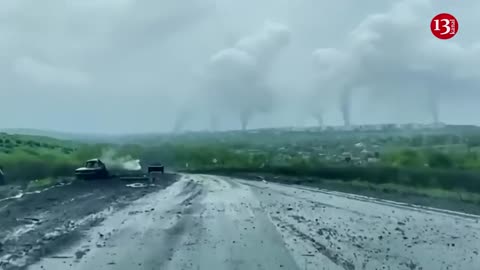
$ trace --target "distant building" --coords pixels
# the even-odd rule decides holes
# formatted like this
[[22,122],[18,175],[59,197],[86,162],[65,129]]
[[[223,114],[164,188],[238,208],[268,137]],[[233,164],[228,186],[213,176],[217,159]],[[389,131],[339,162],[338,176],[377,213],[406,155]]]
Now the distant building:
[[361,142],[358,143],[357,144],[356,142],[355,147],[362,148],[360,147],[365,147],[365,145]]

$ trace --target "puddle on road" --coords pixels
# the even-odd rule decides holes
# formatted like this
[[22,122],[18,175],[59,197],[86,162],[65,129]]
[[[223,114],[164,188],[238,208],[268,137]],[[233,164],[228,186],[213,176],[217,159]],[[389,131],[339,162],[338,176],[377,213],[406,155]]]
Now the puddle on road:
[[7,197],[0,199],[0,202],[4,202],[5,201],[18,199],[22,198],[26,195],[39,194],[52,189],[66,186],[72,184],[70,183],[60,183],[53,186],[40,190],[25,192],[24,193],[21,189],[19,193],[13,196]]
[[150,187],[154,187],[157,185],[153,184],[137,183],[134,183],[125,185],[126,187],[135,188],[141,188]]
[[24,192],[23,194],[22,192],[18,194],[13,196],[8,197],[1,199],[0,198],[0,202],[6,201],[9,200],[18,199],[23,197],[24,196]]

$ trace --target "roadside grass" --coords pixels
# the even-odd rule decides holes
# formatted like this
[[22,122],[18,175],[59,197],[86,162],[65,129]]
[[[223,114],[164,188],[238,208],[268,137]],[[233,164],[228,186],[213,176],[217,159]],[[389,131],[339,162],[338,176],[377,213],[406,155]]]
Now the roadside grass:
[[86,157],[95,157],[98,146],[92,147],[70,141],[59,140],[48,137],[0,133],[0,164],[5,174],[5,180],[6,184],[16,184],[29,185],[30,181],[37,179],[46,179],[50,177],[70,176],[75,168],[82,164]]
[[[0,134],[0,164],[4,169],[7,184],[18,184],[29,185],[33,188],[52,185],[50,178],[56,179],[66,176],[72,176],[74,169],[82,165],[88,159],[101,156],[104,149],[114,149],[119,156],[131,156],[139,159],[146,163],[161,161],[168,168],[181,168],[186,172],[196,172],[216,174],[251,173],[282,175],[298,180],[310,178],[337,181],[343,185],[359,189],[366,188],[389,192],[395,192],[403,194],[421,194],[432,197],[452,198],[477,202],[480,195],[480,156],[473,145],[467,152],[458,145],[452,144],[450,148],[459,150],[448,152],[432,149],[411,149],[403,146],[394,151],[381,152],[379,164],[355,165],[342,162],[329,162],[312,156],[305,158],[295,146],[286,153],[276,151],[288,144],[279,140],[278,145],[266,147],[256,144],[241,143],[236,139],[229,139],[225,134],[216,142],[209,140],[203,142],[194,136],[181,144],[180,141],[143,145],[84,144],[41,137]],[[322,144],[310,142],[302,148],[311,148]],[[344,142],[336,142],[332,147],[343,147]],[[285,155],[289,158],[277,160]],[[32,183],[28,183],[36,179],[41,179]]]
[[372,184],[366,181],[356,180],[349,182],[338,180],[323,180],[322,182],[327,186],[332,186],[336,185],[349,187],[355,189],[366,189],[377,192],[390,193],[396,193],[400,195],[418,195],[433,198],[453,200],[458,200],[463,202],[467,202],[471,203],[480,204],[480,194],[471,192],[458,190],[459,191],[441,189],[437,188],[416,188],[408,186],[393,183],[377,184]]
[[36,153],[30,153],[20,149],[17,149],[13,152],[8,154],[0,153],[0,165],[4,168],[5,178],[6,182],[11,184],[14,183],[25,183],[37,179],[44,179],[48,177],[68,176],[72,175],[73,171],[80,163],[75,160],[71,155],[38,152]]

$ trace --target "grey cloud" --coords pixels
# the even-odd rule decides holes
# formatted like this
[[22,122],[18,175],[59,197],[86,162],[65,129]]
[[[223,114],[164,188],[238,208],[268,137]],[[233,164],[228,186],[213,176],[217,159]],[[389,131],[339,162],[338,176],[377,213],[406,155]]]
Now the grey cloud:
[[266,21],[254,32],[241,38],[237,41],[233,42],[234,46],[222,49],[214,53],[205,64],[201,86],[196,95],[188,97],[181,112],[177,114],[173,130],[181,130],[194,115],[193,110],[202,111],[207,111],[206,117],[209,118],[211,128],[216,129],[221,119],[239,116],[241,128],[246,128],[251,118],[257,113],[271,111],[273,95],[268,80],[269,72],[280,52],[290,42],[290,30],[284,25],[276,22]]
[[[118,132],[167,131],[173,129],[206,129],[211,121],[221,129],[239,128],[239,121],[248,122],[249,127],[300,125],[314,119],[327,124],[339,124],[347,118],[353,123],[408,121],[432,121],[436,116],[441,121],[480,123],[471,116],[478,112],[472,101],[479,98],[478,88],[480,75],[476,67],[480,61],[480,40],[476,34],[480,22],[476,19],[480,4],[473,0],[459,2],[424,0],[375,0],[368,2],[348,0],[331,1],[303,0],[294,1],[284,0],[246,1],[226,0],[96,0],[70,1],[2,0],[0,4],[0,99],[9,101],[0,107],[0,127],[27,127],[82,131]],[[429,28],[430,19],[438,12],[450,11],[460,20],[460,32],[453,40],[439,41],[431,35]],[[281,23],[264,25],[266,19]],[[83,123],[88,119],[88,126],[76,124]]]
[[34,82],[39,84],[69,86],[69,85],[78,86],[84,86],[88,84],[90,79],[88,74],[82,72],[61,67],[56,67],[46,63],[33,59],[29,57],[20,57],[15,60],[13,69],[16,73],[34,81]]

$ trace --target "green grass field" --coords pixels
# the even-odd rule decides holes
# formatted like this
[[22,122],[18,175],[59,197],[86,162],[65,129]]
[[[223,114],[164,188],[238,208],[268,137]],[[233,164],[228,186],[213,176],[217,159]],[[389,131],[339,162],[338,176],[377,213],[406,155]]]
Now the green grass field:
[[[390,187],[420,190],[433,194],[466,192],[480,194],[480,156],[478,149],[479,135],[438,134],[405,136],[389,133],[383,136],[379,133],[345,132],[337,134],[330,132],[281,132],[277,130],[268,130],[253,132],[236,132],[189,134],[165,137],[138,139],[135,144],[96,144],[62,140],[39,136],[0,134],[0,165],[4,169],[8,183],[25,183],[40,179],[37,183],[51,182],[42,180],[65,176],[72,176],[74,169],[82,165],[85,160],[101,156],[106,150],[114,151],[116,157],[130,156],[145,163],[162,162],[168,168],[197,172],[250,172],[271,173],[301,177],[311,176],[323,179],[339,180],[352,185],[358,185],[358,181],[378,186],[382,189]],[[379,156],[375,163],[366,162],[374,152]],[[346,163],[342,154],[348,152],[352,157],[352,162]]]

